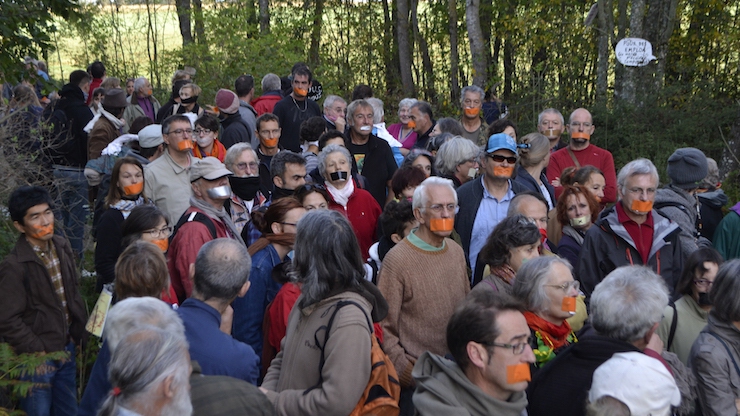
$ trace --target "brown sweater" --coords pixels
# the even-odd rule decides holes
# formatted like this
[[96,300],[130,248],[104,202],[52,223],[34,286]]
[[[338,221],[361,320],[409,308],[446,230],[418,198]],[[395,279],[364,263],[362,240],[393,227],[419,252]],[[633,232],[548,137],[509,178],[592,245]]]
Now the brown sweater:
[[381,323],[384,335],[383,347],[396,368],[402,387],[412,387],[414,383],[411,373],[416,360],[423,352],[427,351],[444,356],[448,351],[446,344],[446,326],[457,305],[464,299],[470,289],[464,252],[460,246],[451,239],[445,239],[445,249],[436,252],[424,251],[404,239],[388,252],[383,262],[378,278],[378,287],[388,302],[389,310],[387,317]]

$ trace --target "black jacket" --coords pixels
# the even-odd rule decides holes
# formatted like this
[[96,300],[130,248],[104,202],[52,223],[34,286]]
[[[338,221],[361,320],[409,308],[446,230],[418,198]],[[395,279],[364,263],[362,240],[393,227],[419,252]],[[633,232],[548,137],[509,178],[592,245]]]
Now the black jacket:
[[[390,181],[398,167],[395,161],[392,150],[386,141],[370,133],[368,144],[361,174],[366,180],[366,189],[375,199],[382,209],[385,205],[387,194],[390,190],[387,186],[388,181]],[[349,147],[351,153],[351,146],[347,146]]]
[[87,161],[88,143],[88,134],[83,130],[93,117],[93,113],[85,103],[84,94],[78,85],[66,84],[59,93],[61,97],[57,103],[55,109],[63,110],[67,118],[67,124],[69,128],[68,134],[64,134],[54,139],[49,151],[52,163],[65,166],[84,168]]
[[555,358],[536,373],[527,390],[529,416],[580,416],[585,415],[585,407],[588,391],[591,387],[593,374],[600,365],[612,357],[613,353],[624,352],[640,352],[635,346],[626,342],[599,335],[593,334],[582,338],[558,354]]
[[221,121],[222,132],[219,138],[221,142],[225,147],[227,149],[237,143],[246,143],[251,145],[251,141],[252,135],[246,123],[238,112],[237,113],[228,115],[223,119]]
[[[616,210],[614,206],[603,212],[595,224],[587,231],[576,268],[576,278],[581,282],[581,286],[588,300],[596,285],[600,282],[612,271],[619,267],[627,265],[643,265],[642,259],[632,238],[618,219]],[[653,241],[647,265],[658,274],[662,276],[670,293],[674,292],[677,284],[680,279],[684,262],[681,243],[679,239],[680,230],[677,224],[659,214],[653,209]]]

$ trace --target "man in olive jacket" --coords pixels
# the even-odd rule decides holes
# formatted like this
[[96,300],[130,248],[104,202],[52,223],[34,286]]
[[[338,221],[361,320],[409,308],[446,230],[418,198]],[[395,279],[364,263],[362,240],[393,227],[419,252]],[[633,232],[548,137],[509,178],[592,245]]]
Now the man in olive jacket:
[[21,406],[27,414],[42,414],[73,415],[77,414],[76,385],[75,344],[80,344],[85,335],[86,312],[82,297],[79,292],[77,273],[73,252],[66,238],[54,235],[54,216],[51,198],[46,190],[40,187],[23,186],[13,192],[8,202],[8,209],[15,228],[21,233],[14,248],[0,266],[0,338],[14,348],[16,353],[38,353],[42,355],[54,352],[68,351],[69,357],[48,361],[31,374],[23,378],[41,385],[33,389],[29,395],[21,400]]

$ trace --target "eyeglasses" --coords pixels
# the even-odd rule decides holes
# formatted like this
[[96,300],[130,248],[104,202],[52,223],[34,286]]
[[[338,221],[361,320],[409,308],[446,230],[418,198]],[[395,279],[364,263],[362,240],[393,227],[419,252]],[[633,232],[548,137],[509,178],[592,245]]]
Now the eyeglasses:
[[581,126],[585,129],[592,127],[593,125],[592,123],[586,122],[582,123],[578,122],[571,122],[570,125],[573,128],[579,129]]
[[208,134],[209,134],[213,131],[212,130],[206,129],[196,129],[194,132],[199,135]]
[[285,225],[290,225],[296,227],[297,227],[297,223],[284,222],[280,222],[280,224]]
[[517,162],[518,158],[514,156],[510,157],[506,157],[501,155],[491,154],[487,154],[487,157],[491,158],[494,162],[502,163],[505,161],[509,163],[510,164],[514,164]]
[[705,287],[709,286],[711,287],[712,286],[714,282],[706,279],[698,279],[694,280],[694,282],[696,285]]
[[560,285],[546,285],[544,286],[557,288],[567,293],[570,288],[574,288],[577,292],[579,289],[580,285],[579,281],[570,281],[572,282],[567,282]]
[[183,133],[188,136],[190,136],[193,134],[193,130],[191,129],[176,129],[178,130],[173,130],[165,134],[171,135],[170,134],[179,136],[183,134]]
[[484,345],[502,348],[511,349],[514,355],[521,355],[529,344],[533,341],[533,336],[528,336],[525,342],[518,343],[514,344],[501,344],[493,342],[480,342]]
[[156,239],[160,239],[169,237],[172,233],[173,228],[170,226],[168,226],[161,229],[154,229],[145,231],[142,233],[148,234],[151,238]]
[[250,163],[244,162],[240,162],[236,164],[236,165],[239,170],[246,170],[248,166],[252,171],[258,169],[259,165],[257,162],[248,162]]
[[446,205],[440,204],[435,204],[424,208],[431,210],[433,213],[440,214],[444,211],[453,212],[457,214],[459,210],[459,206],[456,204],[451,204],[447,204]]

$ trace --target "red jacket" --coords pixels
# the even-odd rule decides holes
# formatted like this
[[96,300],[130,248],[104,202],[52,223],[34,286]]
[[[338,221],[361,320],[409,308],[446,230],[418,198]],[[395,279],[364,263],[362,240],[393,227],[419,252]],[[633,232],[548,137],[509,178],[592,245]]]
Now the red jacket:
[[268,113],[272,113],[274,108],[275,104],[283,98],[277,90],[274,94],[272,92],[261,96],[252,101],[251,104],[254,108],[257,113],[257,118],[263,114]]
[[[200,248],[207,242],[212,240],[213,238],[206,225],[196,221],[191,221],[182,225],[175,235],[171,243],[167,254],[168,260],[168,268],[172,287],[177,296],[179,305],[192,294],[192,283],[189,272],[191,264],[195,263],[196,256]],[[216,229],[216,234],[217,238],[231,238],[224,223],[220,221],[209,217],[212,221]],[[193,212],[199,212],[206,215],[203,211],[191,206],[183,215],[187,215]]]
[[355,190],[348,200],[346,211],[341,205],[335,203],[330,194],[329,208],[343,213],[349,220],[354,230],[359,243],[363,259],[367,259],[369,255],[369,249],[378,239],[376,234],[377,222],[382,211],[376,200],[368,191],[359,188],[355,182]]

